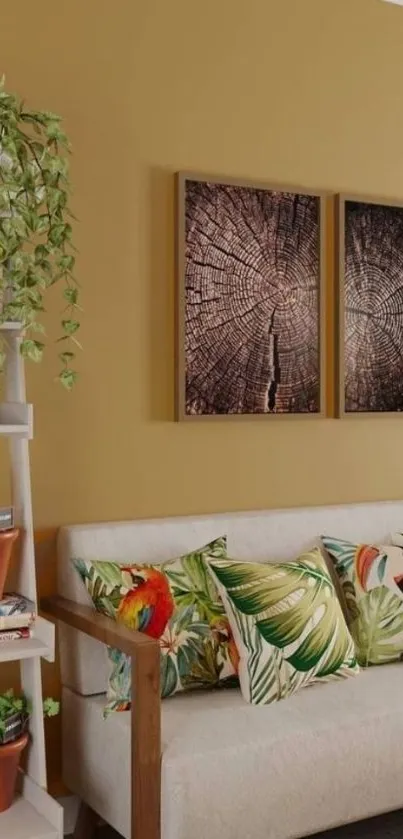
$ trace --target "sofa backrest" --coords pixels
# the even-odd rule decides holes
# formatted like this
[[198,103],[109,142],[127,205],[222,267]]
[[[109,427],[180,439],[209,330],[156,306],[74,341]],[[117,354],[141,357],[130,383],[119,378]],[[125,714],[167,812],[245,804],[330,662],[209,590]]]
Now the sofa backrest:
[[[114,560],[122,562],[157,563],[176,557],[202,546],[217,537],[226,535],[228,539],[228,555],[234,558],[264,561],[293,560],[298,553],[319,543],[321,534],[359,542],[389,543],[391,534],[403,529],[403,501],[342,506],[306,508],[196,517],[157,519],[152,520],[70,526],[60,529],[58,544],[58,594],[78,603],[91,605],[91,601],[71,561],[72,558]],[[106,690],[109,669],[105,646],[70,628],[60,626],[60,642],[62,682],[83,695],[100,694]]]

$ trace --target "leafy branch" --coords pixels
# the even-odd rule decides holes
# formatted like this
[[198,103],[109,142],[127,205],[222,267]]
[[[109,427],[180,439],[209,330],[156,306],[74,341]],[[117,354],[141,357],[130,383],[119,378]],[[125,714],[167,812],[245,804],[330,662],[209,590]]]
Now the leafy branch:
[[[45,347],[42,337],[45,332],[41,319],[47,290],[60,281],[63,285],[63,298],[65,305],[61,319],[61,335],[58,340],[65,343],[58,356],[62,366],[57,379],[70,390],[78,377],[74,365],[77,348],[81,348],[77,335],[80,324],[77,318],[80,307],[77,281],[74,274],[75,260],[71,221],[74,217],[69,208],[69,177],[68,156],[70,149],[68,140],[61,127],[61,118],[53,113],[27,110],[20,98],[6,92],[3,77],[0,81],[0,324],[10,320],[22,323],[23,337],[20,347],[22,355],[36,362],[41,361]],[[0,370],[3,369],[5,358],[4,345],[0,345]]]

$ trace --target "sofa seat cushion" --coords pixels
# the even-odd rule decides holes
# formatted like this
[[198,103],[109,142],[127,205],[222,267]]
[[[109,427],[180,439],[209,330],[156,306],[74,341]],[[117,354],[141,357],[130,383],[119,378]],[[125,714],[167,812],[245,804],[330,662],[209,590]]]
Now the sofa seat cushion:
[[[403,806],[403,665],[395,663],[364,671],[358,678],[339,683],[317,684],[292,696],[285,702],[259,707],[247,705],[237,689],[181,695],[162,702],[162,839],[216,839],[291,839]],[[72,790],[80,793],[93,808],[125,836],[129,837],[130,803],[130,714],[117,714],[105,721],[102,716],[104,697],[82,697],[64,689],[64,780]]]

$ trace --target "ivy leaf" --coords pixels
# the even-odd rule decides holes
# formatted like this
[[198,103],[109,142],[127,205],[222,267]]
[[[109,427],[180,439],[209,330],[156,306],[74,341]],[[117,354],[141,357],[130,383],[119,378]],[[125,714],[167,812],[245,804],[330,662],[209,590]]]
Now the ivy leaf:
[[78,295],[78,289],[76,288],[68,287],[64,289],[63,294],[64,298],[72,305],[75,306],[77,305]]
[[30,329],[31,329],[35,332],[42,334],[46,333],[45,327],[41,323],[34,321],[32,321],[30,325]]
[[37,363],[41,361],[43,356],[44,344],[38,341],[31,339],[25,338],[21,343],[21,353],[24,358],[28,358]]
[[78,321],[70,319],[65,319],[63,320],[62,321],[62,325],[63,329],[67,336],[71,336],[72,335],[79,329],[80,325]]
[[38,217],[38,222],[37,231],[39,234],[43,234],[48,232],[50,224],[49,218],[47,214],[43,214]]
[[71,362],[75,357],[75,353],[71,351],[66,351],[59,354],[59,359],[65,364],[67,364]]
[[48,249],[45,244],[40,244],[35,247],[34,252],[36,262],[42,262],[42,261],[47,259],[49,254]]
[[75,257],[70,254],[63,254],[57,262],[58,267],[64,270],[71,271],[74,269],[75,261]]
[[64,139],[65,135],[63,133],[60,128],[60,120],[59,118],[53,121],[51,120],[47,123],[46,128],[46,133],[47,137],[51,140],[59,140]]
[[57,378],[60,382],[67,390],[71,390],[77,380],[78,376],[77,372],[67,368],[61,372]]
[[49,239],[52,244],[59,246],[64,240],[64,230],[65,224],[55,224],[50,228],[49,235]]

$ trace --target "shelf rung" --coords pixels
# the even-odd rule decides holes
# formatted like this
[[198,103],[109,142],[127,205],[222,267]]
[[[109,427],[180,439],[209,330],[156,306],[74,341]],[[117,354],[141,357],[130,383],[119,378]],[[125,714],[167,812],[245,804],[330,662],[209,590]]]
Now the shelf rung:
[[0,435],[5,436],[17,436],[31,439],[33,435],[33,412],[32,405],[20,402],[4,402],[0,404]]
[[21,332],[22,328],[22,324],[19,322],[6,321],[6,322],[0,324],[0,333],[3,332],[10,334],[15,333],[15,336],[18,336]]

